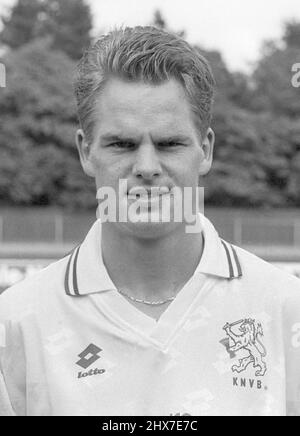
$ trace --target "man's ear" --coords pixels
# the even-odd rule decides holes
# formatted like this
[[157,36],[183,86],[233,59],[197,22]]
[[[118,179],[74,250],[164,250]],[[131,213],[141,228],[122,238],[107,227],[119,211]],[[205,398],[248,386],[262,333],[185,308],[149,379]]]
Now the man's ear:
[[78,129],[76,133],[76,143],[80,158],[80,161],[83,169],[86,174],[94,179],[95,175],[94,168],[91,161],[91,155],[90,150],[91,146],[89,145],[87,141],[84,133],[82,129]]
[[213,155],[214,146],[215,140],[215,136],[214,131],[210,128],[208,128],[206,135],[202,140],[202,144],[203,158],[200,164],[199,173],[200,176],[203,176],[207,174],[210,170],[212,165]]

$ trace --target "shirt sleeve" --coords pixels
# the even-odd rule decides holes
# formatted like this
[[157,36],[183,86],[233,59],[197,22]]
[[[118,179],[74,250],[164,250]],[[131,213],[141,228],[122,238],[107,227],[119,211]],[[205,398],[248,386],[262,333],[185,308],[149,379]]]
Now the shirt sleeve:
[[4,323],[0,323],[0,416],[13,416],[15,415],[12,407],[7,389],[3,372],[3,363],[4,355],[6,348],[6,329]]
[[0,416],[15,416],[15,414],[12,407],[6,387],[3,374],[1,370],[0,372]]
[[26,414],[26,393],[25,370],[24,350],[22,344],[22,336],[18,324],[7,320],[3,316],[0,310],[0,416],[22,416]]
[[292,291],[287,293],[287,298],[284,305],[283,313],[285,348],[285,358],[286,380],[286,400],[287,416],[300,416],[300,279],[298,285]]

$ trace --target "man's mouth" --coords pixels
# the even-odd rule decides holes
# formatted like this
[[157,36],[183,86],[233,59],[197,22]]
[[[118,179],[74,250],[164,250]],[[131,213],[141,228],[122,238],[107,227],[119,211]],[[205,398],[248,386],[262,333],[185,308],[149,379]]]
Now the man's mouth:
[[158,199],[163,196],[165,195],[172,194],[172,190],[171,190],[167,187],[134,187],[129,190],[128,194],[128,199],[133,200],[148,200],[146,201]]

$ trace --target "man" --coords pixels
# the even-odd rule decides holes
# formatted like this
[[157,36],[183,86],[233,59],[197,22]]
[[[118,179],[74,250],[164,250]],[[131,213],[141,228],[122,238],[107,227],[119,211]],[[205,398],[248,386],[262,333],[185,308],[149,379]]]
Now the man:
[[[300,282],[247,252],[220,239],[212,224],[202,215],[195,215],[194,225],[198,224],[200,231],[188,231],[186,215],[180,220],[175,219],[178,209],[186,209],[187,204],[178,204],[177,190],[191,189],[193,211],[197,210],[197,188],[211,167],[214,142],[214,134],[210,127],[214,80],[206,60],[181,38],[151,27],[115,30],[100,39],[84,56],[79,68],[75,86],[80,124],[76,139],[84,172],[95,179],[99,199],[103,199],[101,190],[109,188],[118,198],[115,208],[118,219],[105,219],[103,211],[83,242],[70,255],[4,293],[0,300],[0,406],[2,414],[31,415],[279,415],[300,414]],[[164,219],[164,206],[170,212],[169,219]]]

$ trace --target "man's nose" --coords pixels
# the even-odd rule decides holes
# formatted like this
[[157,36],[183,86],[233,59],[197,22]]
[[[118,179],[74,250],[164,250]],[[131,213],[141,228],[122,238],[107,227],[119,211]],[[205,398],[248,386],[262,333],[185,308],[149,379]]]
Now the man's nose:
[[133,173],[136,177],[145,179],[146,180],[150,180],[159,176],[162,174],[162,170],[160,162],[159,157],[156,150],[154,145],[150,144],[141,145],[137,151],[136,158],[133,168]]

